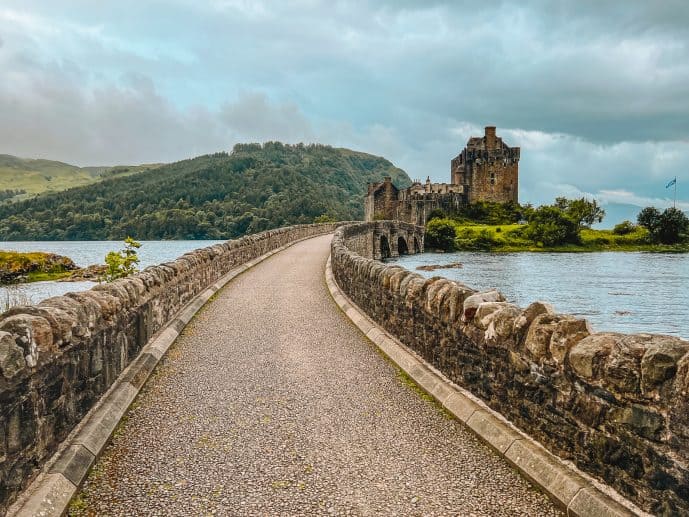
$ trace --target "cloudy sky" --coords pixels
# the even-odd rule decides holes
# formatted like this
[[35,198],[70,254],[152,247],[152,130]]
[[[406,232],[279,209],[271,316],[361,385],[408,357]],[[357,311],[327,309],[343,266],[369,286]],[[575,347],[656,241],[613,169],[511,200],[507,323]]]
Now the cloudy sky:
[[605,203],[668,206],[673,192],[664,185],[677,175],[679,206],[689,210],[689,3],[685,0],[644,1],[562,0],[484,2],[392,0],[366,1],[268,0],[1,0],[0,13],[0,153],[49,158],[85,165],[170,161],[230,148],[234,143],[251,141],[318,142],[366,151],[386,157],[416,178],[449,181],[449,160],[460,151],[470,135],[482,135],[484,125],[495,125],[508,144],[522,147],[520,201],[548,203],[557,195],[591,195]]

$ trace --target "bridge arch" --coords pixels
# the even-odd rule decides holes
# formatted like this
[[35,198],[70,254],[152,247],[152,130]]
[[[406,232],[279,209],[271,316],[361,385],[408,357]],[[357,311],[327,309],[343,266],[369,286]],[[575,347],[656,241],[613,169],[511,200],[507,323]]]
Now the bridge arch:
[[[369,223],[368,236],[366,248],[360,251],[377,260],[383,260],[409,254],[422,253],[424,248],[424,228],[420,226],[415,226],[407,223],[383,221],[373,223]],[[359,242],[363,243],[365,241],[361,240]]]
[[390,244],[389,240],[386,234],[382,234],[380,238],[379,246],[380,256],[382,260],[389,258],[392,256]]
[[397,239],[397,249],[398,255],[405,255],[409,254],[409,248],[407,242],[407,241],[404,236],[400,235],[399,235]]

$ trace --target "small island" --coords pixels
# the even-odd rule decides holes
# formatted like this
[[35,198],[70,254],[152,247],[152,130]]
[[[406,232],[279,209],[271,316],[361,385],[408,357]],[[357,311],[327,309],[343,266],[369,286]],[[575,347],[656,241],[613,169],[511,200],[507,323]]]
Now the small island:
[[449,216],[438,209],[430,214],[426,226],[426,251],[553,252],[585,252],[608,251],[633,252],[689,252],[689,220],[683,212],[672,207],[662,212],[650,206],[640,211],[636,224],[625,220],[611,229],[595,229],[590,226],[602,221],[605,213],[595,200],[557,198],[554,204],[534,208],[513,203],[505,204],[481,202],[469,207],[465,212]]
[[27,252],[5,251],[0,250],[0,285],[14,284],[18,283],[42,281],[57,280],[71,276],[73,272],[80,269],[70,258],[58,254],[42,252]]

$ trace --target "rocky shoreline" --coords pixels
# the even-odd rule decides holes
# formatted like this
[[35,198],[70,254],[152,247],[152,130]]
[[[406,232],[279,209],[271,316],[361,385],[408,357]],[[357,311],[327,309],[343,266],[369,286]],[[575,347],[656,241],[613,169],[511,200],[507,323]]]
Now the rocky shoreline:
[[434,271],[440,269],[458,269],[463,267],[463,264],[459,262],[452,263],[445,264],[423,265],[419,266],[415,269],[425,271]]
[[98,281],[104,274],[106,265],[93,265],[81,268],[75,264],[73,260],[68,257],[52,253],[42,252],[28,252],[0,251],[0,286],[27,283],[31,282],[52,280],[64,282],[89,281]]
[[20,283],[28,282],[53,276],[55,277],[64,276],[80,268],[69,258],[58,254],[41,252],[28,252],[0,251],[0,285]]
[[99,282],[104,277],[107,266],[105,265],[97,265],[91,265],[84,268],[80,268],[72,272],[70,276],[57,280],[60,282],[75,282],[86,281]]

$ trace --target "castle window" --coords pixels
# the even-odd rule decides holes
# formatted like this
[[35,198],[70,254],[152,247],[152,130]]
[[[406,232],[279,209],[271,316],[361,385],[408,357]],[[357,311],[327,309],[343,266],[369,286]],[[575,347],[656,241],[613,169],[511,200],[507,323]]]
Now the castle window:
[[493,186],[495,183],[495,174],[496,173],[492,172],[490,174],[490,182]]

